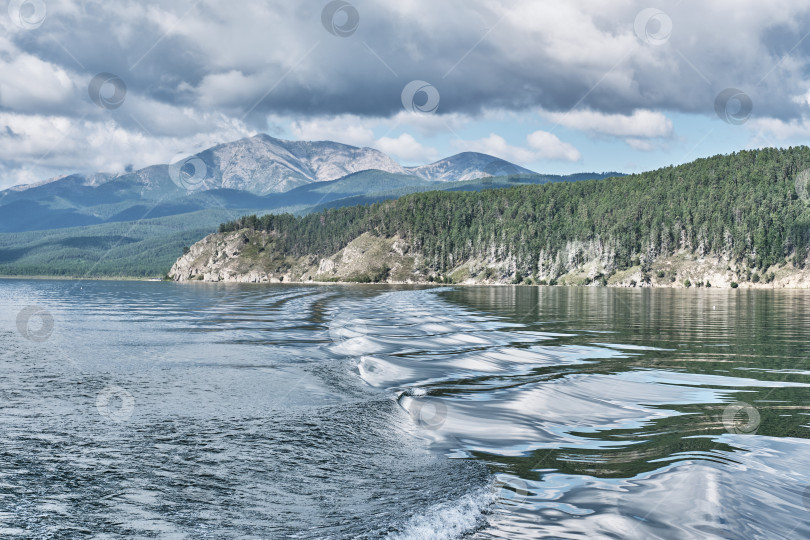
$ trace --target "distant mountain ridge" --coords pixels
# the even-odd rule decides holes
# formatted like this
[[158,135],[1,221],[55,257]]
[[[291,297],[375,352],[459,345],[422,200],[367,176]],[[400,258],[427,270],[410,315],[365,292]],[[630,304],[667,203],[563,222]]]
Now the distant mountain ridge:
[[[387,190],[392,191],[425,181],[461,181],[494,175],[484,170],[532,172],[494,157],[481,154],[460,154],[423,167],[405,168],[379,150],[359,147],[328,141],[288,141],[262,134],[212,147],[170,164],[158,164],[123,174],[100,173],[67,175],[29,185],[13,187],[0,192],[0,233],[83,226],[172,215],[214,207],[222,208],[219,202],[207,203],[199,194],[211,193],[219,198],[225,192],[227,200],[277,196],[311,184],[335,181],[353,174],[374,170],[391,176],[384,181]],[[225,208],[270,209],[284,206],[270,199],[264,199],[249,205],[225,203]],[[323,203],[322,197],[314,197],[310,205]],[[183,170],[183,163],[193,165],[190,171]],[[299,196],[295,205],[307,205]],[[374,177],[383,182],[382,176],[375,172]],[[374,190],[375,186],[366,183],[367,189]],[[391,182],[401,182],[401,186],[393,186]],[[354,196],[364,195],[355,191]]]
[[257,136],[219,145],[198,154],[211,172],[211,178],[205,180],[207,189],[225,188],[246,191],[259,195],[284,192],[294,188],[314,182],[334,180],[350,174],[366,170],[377,170],[401,174],[405,172],[404,168],[384,153],[372,148],[360,148],[344,144],[327,141],[287,141],[264,135]]
[[[509,189],[433,190],[374,205],[356,205],[299,217],[277,214],[249,215],[221,225],[218,232],[189,247],[168,273],[176,281],[243,282],[465,283],[470,284],[495,283],[635,287],[810,288],[810,146],[750,150],[721,155],[625,177],[601,180],[536,182],[532,185],[514,185]],[[513,177],[524,182],[535,177]]]
[[[288,141],[261,134],[256,136],[214,146],[191,156],[204,164],[203,171],[193,190],[234,189],[260,195],[285,192],[308,183],[335,180],[353,173],[369,170],[377,170],[395,174],[410,174],[429,181],[462,181],[491,176],[501,176],[511,174],[536,174],[530,170],[486,154],[466,152],[425,165],[416,167],[403,167],[389,156],[373,148],[364,148],[328,141]],[[0,192],[0,206],[14,200],[13,194],[30,199],[36,192],[51,193],[63,186],[71,189],[89,187],[97,188],[115,182],[117,189],[106,188],[110,192],[138,193],[142,198],[153,199],[187,191],[187,187],[172,180],[169,164],[158,164],[128,173],[117,175],[108,173],[78,174],[62,176],[34,184],[13,187]]]
[[519,166],[502,159],[485,154],[473,152],[463,152],[427,165],[406,168],[407,172],[427,180],[444,182],[473,180],[490,176],[501,176],[527,174],[537,174],[533,171]]
[[[17,186],[0,192],[0,274],[85,275],[158,275],[168,270],[181,248],[216,230],[219,224],[246,214],[289,213],[300,215],[323,209],[384,201],[417,192],[444,190],[476,191],[517,185],[604,178],[618,173],[591,173],[565,176],[540,175],[490,155],[466,152],[421,167],[403,167],[378,150],[324,141],[284,141],[264,134],[212,147],[187,158],[191,171],[176,165],[154,165],[120,175],[105,173],[68,175],[26,186]],[[104,239],[111,235],[118,239],[110,246]]]

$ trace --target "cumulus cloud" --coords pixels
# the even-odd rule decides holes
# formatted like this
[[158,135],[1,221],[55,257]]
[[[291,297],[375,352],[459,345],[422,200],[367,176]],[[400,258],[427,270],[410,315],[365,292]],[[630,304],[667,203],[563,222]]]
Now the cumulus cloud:
[[787,121],[777,118],[765,117],[767,118],[756,118],[750,121],[751,128],[757,132],[758,136],[763,135],[772,137],[780,141],[784,141],[794,138],[805,138],[810,136],[810,118],[805,117],[794,119]]
[[640,139],[634,138],[629,138],[624,140],[630,147],[636,150],[643,151],[647,152],[655,149],[655,144],[649,140]]
[[323,117],[296,119],[273,117],[273,122],[279,124],[289,123],[293,137],[302,140],[328,140],[361,147],[372,146],[375,141],[373,127],[380,119],[376,119],[372,121],[355,115],[339,115],[331,117]]
[[436,149],[424,146],[407,133],[403,133],[398,138],[383,137],[378,140],[375,145],[377,149],[396,158],[407,164],[419,164],[419,165],[436,161],[439,157]]
[[543,160],[576,161],[581,160],[581,154],[573,145],[563,142],[554,134],[543,131],[535,131],[527,136],[526,141],[528,148],[511,145],[500,135],[492,134],[485,138],[471,141],[457,141],[453,144],[459,149],[489,154],[519,164],[527,164]]
[[79,171],[121,172],[129,165],[139,168],[158,163],[167,163],[177,152],[196,152],[220,143],[222,139],[231,140],[255,134],[243,126],[224,118],[219,122],[212,122],[215,128],[183,137],[171,136],[156,136],[150,132],[126,129],[111,118],[96,120],[71,118],[62,116],[28,115],[0,112],[0,146],[4,155],[0,171],[4,172],[6,186],[35,182],[51,176]]
[[[3,13],[0,23],[0,103],[3,113],[32,116],[31,122],[15,121],[12,131],[29,142],[40,135],[38,117],[76,120],[71,138],[87,142],[111,121],[131,142],[108,150],[85,143],[54,150],[45,161],[53,172],[88,171],[101,162],[146,162],[164,148],[205,140],[220,142],[268,129],[268,118],[288,118],[292,131],[308,138],[334,138],[355,144],[396,146],[403,155],[418,150],[404,135],[373,138],[381,121],[403,128],[414,138],[438,135],[451,137],[495,109],[521,114],[538,110],[558,124],[598,136],[623,138],[633,149],[649,149],[672,135],[672,124],[664,112],[714,115],[714,98],[727,87],[740,88],[751,96],[756,116],[748,125],[785,134],[801,134],[809,111],[810,40],[802,40],[810,21],[810,4],[788,0],[775,0],[765,9],[755,0],[708,0],[697,7],[688,3],[663,6],[673,31],[655,44],[638,32],[637,15],[650,5],[644,0],[595,3],[588,0],[469,0],[386,2],[353,1],[361,19],[355,33],[343,38],[322,26],[323,1],[247,0],[225,4],[211,1],[105,2],[98,0],[48,0],[47,18],[38,28],[22,29]],[[492,137],[475,143],[520,159],[528,155],[571,161],[577,159],[575,149],[545,135],[537,135],[518,148]],[[100,71],[116,74],[127,84],[126,102],[116,111],[100,110],[87,97],[87,82]],[[441,99],[436,115],[414,115],[403,112],[401,92],[414,79],[433,84]],[[28,154],[15,155],[16,146],[0,147],[0,172],[11,173]],[[340,129],[339,119],[362,119]]]
[[527,141],[530,147],[534,149],[538,156],[542,159],[547,159],[569,161],[579,161],[581,158],[581,154],[575,147],[570,144],[562,142],[557,136],[551,133],[543,131],[536,131],[527,136]]
[[672,121],[660,112],[648,110],[635,110],[630,114],[612,113],[604,113],[592,110],[576,110],[567,112],[557,112],[541,111],[541,115],[558,126],[581,131],[589,135],[615,137],[623,139],[626,144],[637,151],[650,151],[657,147],[655,139],[670,138],[673,134],[673,128]]
[[552,112],[545,111],[540,114],[558,125],[590,133],[600,134],[623,137],[647,138],[668,137],[672,134],[672,121],[662,113],[648,110],[637,110],[629,114],[612,114],[589,110],[577,110],[566,113]]

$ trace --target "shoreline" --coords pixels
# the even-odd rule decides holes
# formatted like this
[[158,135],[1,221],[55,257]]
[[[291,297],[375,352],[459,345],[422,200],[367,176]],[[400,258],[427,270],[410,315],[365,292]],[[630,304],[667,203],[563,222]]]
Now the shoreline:
[[557,285],[520,284],[504,283],[459,283],[383,282],[372,283],[362,282],[308,281],[260,282],[184,280],[180,281],[169,280],[169,282],[186,285],[228,285],[233,284],[242,285],[265,286],[290,285],[335,286],[412,286],[437,288],[442,287],[508,287],[531,288],[567,288],[645,290],[717,290],[721,291],[758,290],[775,290],[808,291],[810,287],[777,287],[766,285],[762,286],[740,283],[737,288],[716,286],[708,287],[661,286],[657,285],[640,287],[633,287],[612,285],[600,286],[571,284]]
[[528,288],[572,288],[595,289],[662,290],[668,289],[693,290],[716,290],[723,291],[746,290],[770,290],[803,291],[810,290],[810,287],[777,287],[766,284],[740,283],[737,288],[716,286],[710,287],[694,287],[651,285],[634,287],[611,285],[602,286],[570,284],[556,285],[523,284],[501,283],[448,283],[414,282],[383,282],[315,281],[251,282],[224,280],[216,281],[194,280],[183,280],[179,281],[153,278],[127,277],[74,277],[41,275],[33,276],[12,276],[0,275],[0,280],[62,281],[103,281],[168,283],[186,285],[239,285],[262,286],[299,286],[303,285],[316,286],[345,286],[358,287],[389,286],[396,287],[400,286],[434,288],[449,287],[505,287]]
[[721,255],[698,254],[686,249],[658,257],[646,264],[634,259],[633,266],[616,270],[601,258],[593,258],[561,268],[541,266],[530,275],[523,275],[514,268],[511,259],[500,260],[476,259],[455,262],[452,268],[438,272],[426,266],[422,256],[399,237],[382,238],[364,232],[339,251],[329,256],[317,255],[288,256],[274,252],[272,235],[248,230],[241,230],[231,233],[215,233],[192,245],[189,251],[179,258],[166,276],[178,282],[234,283],[351,284],[378,284],[440,286],[446,285],[467,286],[557,286],[631,288],[810,289],[810,269],[796,264],[789,258],[767,267],[755,268]]
[[66,276],[32,275],[0,275],[0,280],[44,280],[67,281],[145,281],[149,282],[168,281],[160,278],[150,278],[130,276],[98,276],[88,277]]
[[559,288],[624,289],[637,290],[658,289],[707,290],[784,290],[797,291],[810,290],[810,287],[798,287],[776,286],[765,283],[742,282],[736,287],[721,286],[703,287],[686,287],[679,283],[671,285],[651,284],[633,287],[620,284],[596,285],[587,285],[570,283],[553,285],[499,282],[485,283],[473,282],[446,283],[401,281],[373,282],[297,280],[283,281],[262,281],[256,282],[233,280],[180,280],[126,276],[99,276],[87,277],[38,275],[34,276],[16,275],[0,275],[0,280],[61,281],[104,281],[170,283],[188,285],[229,285],[233,284],[259,286],[289,285],[332,286],[407,286],[432,288],[445,287],[498,287],[543,288],[552,287]]

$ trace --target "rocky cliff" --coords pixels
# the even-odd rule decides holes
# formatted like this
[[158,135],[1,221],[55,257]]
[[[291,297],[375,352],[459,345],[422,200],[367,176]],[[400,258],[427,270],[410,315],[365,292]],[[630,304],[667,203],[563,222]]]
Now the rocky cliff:
[[430,277],[420,271],[421,261],[419,256],[411,253],[411,247],[399,239],[384,239],[365,234],[354,240],[337,253],[322,257],[311,256],[291,257],[278,253],[274,248],[274,238],[272,234],[244,230],[225,234],[214,234],[193,245],[172,267],[169,276],[176,281],[239,282],[246,283],[311,282],[427,282]]
[[176,281],[230,282],[249,283],[446,283],[469,284],[542,284],[627,287],[810,288],[810,270],[797,269],[789,262],[759,274],[717,257],[700,257],[687,251],[659,258],[648,269],[637,266],[605,275],[596,261],[587,262],[552,280],[539,276],[515,276],[512,261],[494,261],[472,260],[463,262],[447,274],[438,274],[425,267],[424,259],[411,245],[400,238],[381,238],[365,233],[336,253],[318,256],[289,257],[274,250],[275,239],[272,234],[247,230],[221,234],[214,234],[193,245],[172,267],[168,277]]

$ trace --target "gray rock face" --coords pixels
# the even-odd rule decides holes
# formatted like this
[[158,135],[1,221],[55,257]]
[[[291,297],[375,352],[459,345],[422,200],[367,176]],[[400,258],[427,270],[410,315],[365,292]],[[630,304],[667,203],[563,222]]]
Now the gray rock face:
[[[327,141],[286,141],[263,134],[215,146],[195,155],[203,165],[200,176],[194,187],[194,192],[225,188],[261,195],[284,192],[314,182],[335,180],[357,172],[371,170],[414,175],[429,181],[460,181],[513,174],[533,174],[528,170],[495,157],[480,153],[466,152],[424,166],[404,168],[387,155],[375,149],[358,147]],[[121,175],[102,173],[62,176],[34,184],[16,187],[0,192],[0,196],[5,204],[18,199],[38,200],[44,198],[76,193],[77,188],[87,191],[88,197],[108,204],[123,200],[136,199],[153,200],[185,194],[188,186],[179,185],[171,179],[169,165],[159,164]]]
[[211,180],[212,186],[247,191],[260,195],[276,192],[283,192],[312,182],[334,180],[356,172],[375,169],[393,173],[405,173],[404,169],[386,154],[374,149],[357,147],[326,141],[285,141],[264,134],[217,146],[199,155],[214,171]]
[[[248,192],[257,195],[283,192],[312,182],[335,180],[356,172],[374,169],[392,173],[404,173],[405,169],[384,153],[371,148],[363,148],[327,141],[285,141],[262,134],[209,148],[195,155],[202,163],[199,182],[195,182],[194,191],[200,191],[225,188]],[[187,188],[172,181],[168,164],[150,166],[127,174],[117,175],[98,173],[85,175],[81,174],[59,177],[34,184],[14,187],[6,191],[20,197],[26,192],[27,198],[36,197],[42,194],[52,194],[78,187],[91,188],[102,187],[106,196],[113,200],[112,194],[126,193],[128,197],[152,199],[184,193]],[[1,197],[7,192],[0,192]]]

